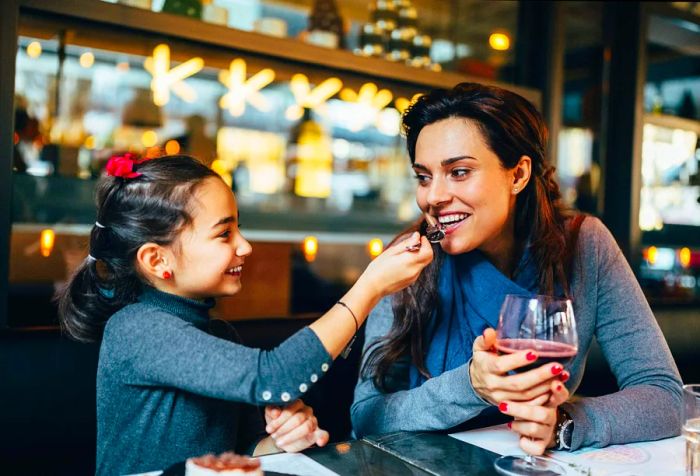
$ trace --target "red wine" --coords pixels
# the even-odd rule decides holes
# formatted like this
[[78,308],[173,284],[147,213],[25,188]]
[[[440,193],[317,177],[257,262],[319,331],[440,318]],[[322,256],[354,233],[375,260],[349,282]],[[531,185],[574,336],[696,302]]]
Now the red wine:
[[556,362],[566,366],[577,353],[577,347],[570,344],[562,343],[558,342],[533,339],[501,339],[496,342],[496,349],[502,354],[508,354],[530,349],[535,351],[539,358],[532,363],[513,370],[518,373],[525,372],[552,362]]

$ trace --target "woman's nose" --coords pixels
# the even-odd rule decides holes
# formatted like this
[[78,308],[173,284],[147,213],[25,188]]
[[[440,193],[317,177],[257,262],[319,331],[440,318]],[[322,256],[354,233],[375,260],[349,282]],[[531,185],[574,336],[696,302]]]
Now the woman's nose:
[[436,179],[431,182],[426,198],[428,203],[431,207],[438,207],[442,205],[450,200],[450,196],[449,192],[448,187],[446,187],[442,180]]

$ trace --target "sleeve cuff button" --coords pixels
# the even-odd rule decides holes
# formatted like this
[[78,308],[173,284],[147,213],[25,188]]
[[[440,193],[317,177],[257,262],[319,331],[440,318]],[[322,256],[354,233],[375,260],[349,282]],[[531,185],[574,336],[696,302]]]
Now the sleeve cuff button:
[[271,399],[272,395],[270,391],[264,391],[263,390],[262,395],[263,400],[267,401]]
[[284,402],[288,402],[291,398],[290,394],[286,392],[283,392],[281,395],[281,400]]

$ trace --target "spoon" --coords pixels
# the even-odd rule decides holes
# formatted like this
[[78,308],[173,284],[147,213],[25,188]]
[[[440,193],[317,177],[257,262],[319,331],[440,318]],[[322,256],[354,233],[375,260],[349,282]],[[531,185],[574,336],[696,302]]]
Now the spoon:
[[[434,217],[426,213],[424,215],[427,222],[429,226],[426,229],[426,236],[428,240],[432,243],[437,243],[445,238],[444,226],[435,221]],[[405,250],[413,252],[419,250],[421,246],[420,242],[416,243],[416,244],[405,247]]]

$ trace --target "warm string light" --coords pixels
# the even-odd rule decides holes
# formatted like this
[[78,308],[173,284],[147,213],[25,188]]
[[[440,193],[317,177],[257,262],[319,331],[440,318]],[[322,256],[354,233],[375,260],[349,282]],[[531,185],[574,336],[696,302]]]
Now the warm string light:
[[368,250],[369,254],[373,259],[380,255],[383,251],[384,247],[382,240],[377,238],[373,238],[368,243]]
[[264,69],[247,79],[246,68],[247,70],[246,62],[242,59],[235,59],[230,64],[229,70],[224,70],[219,73],[219,81],[227,87],[228,91],[221,99],[219,104],[221,108],[227,109],[232,116],[237,117],[241,116],[245,111],[245,104],[249,103],[261,112],[268,112],[271,108],[269,102],[259,91],[270,84],[275,79],[275,74],[273,70],[269,68]]
[[158,106],[163,106],[169,102],[171,91],[186,102],[194,102],[196,99],[196,93],[192,87],[184,82],[184,80],[200,71],[204,65],[203,59],[199,57],[192,58],[170,69],[170,48],[165,44],[160,44],[153,50],[153,56],[146,58],[144,68],[152,75],[151,88],[153,95],[153,102]]
[[691,258],[691,252],[689,248],[685,247],[679,250],[679,261],[680,263],[683,268],[687,268],[690,266]]
[[314,109],[325,103],[329,99],[341,90],[343,82],[339,79],[334,77],[327,79],[313,89],[311,88],[307,77],[302,74],[295,74],[290,81],[290,88],[297,104],[289,106],[284,115],[290,120],[297,120],[302,117],[304,108]]
[[376,124],[379,119],[379,113],[393,100],[393,95],[389,90],[385,89],[378,90],[376,84],[370,82],[362,85],[358,92],[348,88],[343,89],[340,93],[340,98],[344,101],[358,104],[362,109],[361,113],[355,115],[355,121],[350,124],[350,130],[356,132],[366,127],[371,124]]
[[91,52],[84,52],[79,58],[79,64],[84,68],[90,68],[94,65],[95,59],[94,54]]
[[41,44],[37,41],[32,41],[32,42],[28,44],[26,49],[27,55],[31,58],[37,58],[41,55],[42,51],[42,49]]
[[500,32],[493,32],[489,37],[489,44],[492,49],[499,51],[507,51],[510,47],[510,38],[507,34]]
[[307,236],[303,241],[303,250],[305,258],[307,262],[313,262],[316,258],[318,250],[318,239],[314,236]]
[[41,231],[40,238],[40,252],[43,257],[49,257],[54,247],[55,241],[55,231],[52,229],[45,229]]

